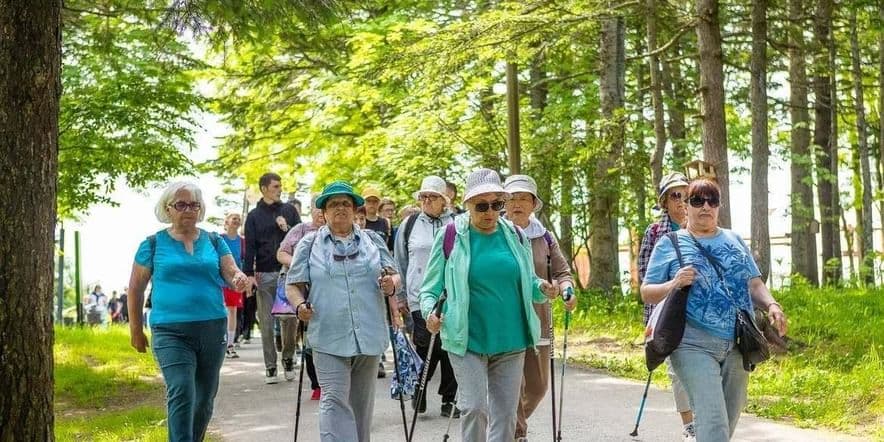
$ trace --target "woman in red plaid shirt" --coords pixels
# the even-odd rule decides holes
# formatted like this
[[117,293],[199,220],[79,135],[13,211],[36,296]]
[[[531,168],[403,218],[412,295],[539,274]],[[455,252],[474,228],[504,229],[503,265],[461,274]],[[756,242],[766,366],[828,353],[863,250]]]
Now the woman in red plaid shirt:
[[[644,279],[652,252],[658,240],[664,237],[669,233],[685,227],[687,220],[687,209],[685,201],[687,197],[688,180],[682,173],[672,173],[661,178],[658,196],[658,206],[663,212],[658,221],[652,224],[646,229],[641,244],[638,259],[639,285]],[[680,413],[683,424],[683,437],[685,442],[695,442],[694,436],[693,417],[687,393],[672,369],[671,364],[667,363],[669,376],[672,382],[677,411]],[[650,304],[644,304],[644,321],[646,324],[655,305]]]

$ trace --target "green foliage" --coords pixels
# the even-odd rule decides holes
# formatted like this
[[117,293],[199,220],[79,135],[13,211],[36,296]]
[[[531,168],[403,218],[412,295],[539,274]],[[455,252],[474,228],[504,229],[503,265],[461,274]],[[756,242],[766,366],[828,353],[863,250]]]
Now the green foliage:
[[[884,350],[884,294],[881,290],[841,289],[816,289],[800,283],[793,283],[794,288],[774,294],[789,316],[790,351],[788,355],[778,356],[762,365],[750,375],[748,411],[764,417],[789,420],[802,427],[822,426],[851,431],[868,430],[867,434],[884,434],[881,424],[884,413],[884,362],[881,357]],[[569,351],[575,362],[607,370],[617,375],[637,379],[646,379],[647,372],[644,366],[642,312],[641,305],[627,298],[611,301],[602,296],[581,295],[579,310],[571,321],[572,332],[569,338]],[[669,385],[665,370],[657,369],[653,377],[655,384]],[[555,310],[558,326],[557,336],[561,336],[562,318],[561,303],[556,303]]]
[[104,0],[99,2],[68,1],[63,19],[63,60],[59,128],[59,214],[64,217],[72,217],[95,203],[111,203],[109,196],[120,178],[133,187],[142,187],[148,183],[191,171],[192,165],[184,153],[193,147],[193,131],[197,128],[192,114],[202,107],[202,99],[196,90],[193,71],[201,65],[189,57],[187,48],[173,31],[161,25],[161,10],[148,1]]

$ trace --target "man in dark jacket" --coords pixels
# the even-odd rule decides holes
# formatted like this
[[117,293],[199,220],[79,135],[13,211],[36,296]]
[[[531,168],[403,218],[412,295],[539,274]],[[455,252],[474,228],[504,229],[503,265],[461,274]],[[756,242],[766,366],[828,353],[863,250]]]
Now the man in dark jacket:
[[[245,225],[245,242],[244,273],[253,278],[253,283],[257,288],[257,313],[262,339],[263,354],[265,366],[265,383],[271,384],[279,381],[277,373],[277,356],[273,338],[274,334],[271,310],[275,296],[281,266],[276,257],[276,252],[289,229],[300,222],[300,217],[292,205],[282,203],[281,199],[282,189],[280,176],[274,173],[266,173],[259,179],[259,187],[263,197],[248,214]],[[290,381],[294,379],[294,356],[296,344],[296,318],[281,320],[283,365],[286,380]]]

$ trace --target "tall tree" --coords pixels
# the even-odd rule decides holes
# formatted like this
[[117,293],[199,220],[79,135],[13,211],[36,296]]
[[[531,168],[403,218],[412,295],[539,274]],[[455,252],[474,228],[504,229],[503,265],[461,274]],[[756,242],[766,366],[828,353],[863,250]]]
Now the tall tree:
[[813,194],[811,186],[812,177],[809,129],[809,117],[807,95],[807,82],[805,54],[805,44],[803,35],[805,14],[803,0],[789,0],[789,74],[790,96],[791,140],[791,246],[792,273],[801,275],[813,284],[818,284],[816,241],[812,226],[814,215]]
[[696,28],[699,49],[701,110],[703,131],[702,135],[703,153],[704,159],[715,167],[721,192],[721,207],[719,215],[719,222],[722,227],[731,228],[729,188],[729,167],[724,106],[725,95],[724,85],[722,41],[719,19],[719,0],[696,0],[696,10],[698,18]]
[[661,83],[662,74],[660,70],[660,66],[657,40],[658,36],[657,27],[657,7],[656,0],[646,0],[646,14],[647,42],[649,54],[649,66],[651,95],[654,117],[655,146],[651,160],[652,182],[656,190],[662,178],[663,160],[666,144],[666,134],[664,116],[663,94]]
[[[673,61],[663,61],[661,68],[661,83],[666,96],[668,120],[668,132],[672,147],[673,162],[679,169],[687,160],[684,143],[686,138],[685,111],[684,113],[686,97],[682,92],[683,84],[679,60]],[[680,46],[677,40],[672,47],[672,52],[677,59],[680,54]]]
[[752,5],[751,18],[752,52],[750,66],[751,73],[750,86],[750,101],[752,112],[752,170],[751,193],[752,198],[751,221],[751,250],[759,256],[758,266],[765,279],[770,275],[770,248],[768,202],[768,170],[770,153],[769,148],[767,89],[767,0],[753,0]]
[[521,174],[521,149],[519,115],[519,106],[520,98],[518,78],[518,68],[516,63],[512,62],[508,62],[506,66],[506,80],[507,122],[507,138],[509,174]]
[[[879,62],[879,69],[878,76],[879,80],[878,103],[878,119],[879,131],[878,140],[879,162],[878,167],[880,171],[879,186],[880,191],[884,192],[884,0],[878,0],[879,16],[878,26]],[[881,218],[884,220],[884,199],[879,201]],[[881,229],[882,243],[884,243],[884,227]]]
[[864,102],[863,75],[861,65],[857,24],[857,8],[852,8],[850,14],[850,40],[854,98],[855,122],[856,120],[858,157],[861,172],[862,214],[858,225],[861,240],[859,249],[861,257],[860,275],[866,284],[874,284],[874,258],[872,212],[872,198],[870,165]]
[[813,82],[814,98],[814,126],[813,143],[815,147],[817,170],[817,190],[821,219],[820,223],[822,260],[824,268],[822,283],[827,284],[837,283],[841,277],[841,256],[839,219],[835,205],[834,195],[837,191],[837,152],[834,148],[838,143],[832,135],[835,110],[832,98],[834,91],[831,84],[835,74],[829,64],[832,26],[833,0],[818,0],[814,16],[814,77]]
[[0,135],[0,236],[7,239],[0,244],[0,354],[0,441],[53,441],[53,358],[52,307],[54,236],[56,213],[59,96],[60,92],[60,20],[61,0],[12,1],[0,0]]
[[623,151],[624,131],[622,123],[625,87],[625,30],[623,18],[616,16],[603,18],[600,31],[599,64],[599,86],[601,110],[604,118],[600,153],[597,153],[597,161],[592,173],[592,191],[589,198],[590,222],[589,242],[590,272],[589,287],[609,293],[619,290],[618,235],[619,180],[618,161]]

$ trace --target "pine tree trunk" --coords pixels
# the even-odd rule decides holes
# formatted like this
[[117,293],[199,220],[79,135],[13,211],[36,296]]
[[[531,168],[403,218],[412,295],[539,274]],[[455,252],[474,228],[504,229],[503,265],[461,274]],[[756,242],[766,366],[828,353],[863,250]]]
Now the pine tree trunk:
[[[533,59],[529,70],[530,86],[528,90],[531,110],[531,118],[535,121],[542,120],[544,110],[547,106],[548,88],[546,82],[546,73],[544,69],[544,58],[542,53],[538,53]],[[538,186],[538,196],[545,202],[551,202],[552,196],[552,168],[542,166],[549,158],[553,158],[556,147],[548,145],[544,140],[543,145],[536,148],[540,151],[539,157],[534,161],[539,167],[533,167],[533,176]],[[545,226],[551,226],[550,205],[546,203],[537,216]],[[543,140],[542,134],[539,138]]]
[[832,124],[833,109],[832,104],[831,76],[829,62],[829,52],[833,7],[833,0],[819,0],[814,18],[815,57],[813,86],[815,99],[814,106],[814,129],[813,142],[816,153],[818,183],[817,192],[821,217],[821,247],[823,267],[823,285],[837,284],[841,277],[840,248],[839,221],[833,209],[833,193],[837,187],[837,177],[831,163],[838,160],[833,149]]
[[[677,62],[663,62],[661,68],[661,85],[666,95],[667,103],[667,113],[669,117],[667,127],[672,147],[673,162],[680,171],[682,165],[687,162],[687,158],[684,147],[684,143],[686,135],[684,111],[685,99],[684,95],[679,93],[682,82],[681,75],[681,71]],[[680,51],[678,43],[675,43],[670,51],[677,57]],[[679,85],[678,89],[675,85]]]
[[861,173],[862,205],[862,217],[859,221],[860,235],[860,251],[861,261],[860,274],[865,283],[870,285],[874,285],[874,255],[873,238],[871,178],[868,141],[867,136],[867,127],[865,117],[861,64],[859,50],[856,8],[852,8],[850,19],[851,57],[855,100],[854,98],[858,143],[858,150]]
[[[831,78],[829,86],[830,92],[830,112],[831,130],[829,142],[830,146],[829,152],[831,156],[829,167],[832,186],[831,203],[831,210],[834,226],[832,242],[833,255],[837,260],[837,267],[834,274],[837,278],[834,283],[841,284],[843,269],[843,258],[841,236],[841,230],[838,226],[838,220],[843,218],[838,181],[839,177],[838,138],[839,131],[838,118],[837,60],[837,52],[834,34],[830,25],[830,37],[828,43],[828,62]],[[835,12],[833,8],[832,19],[829,23],[834,23]]]
[[559,220],[561,236],[559,240],[559,246],[567,262],[571,263],[573,258],[573,214],[574,210],[573,203],[573,194],[575,183],[574,174],[572,170],[566,169],[562,175],[561,184],[561,206],[559,216]]
[[790,23],[789,28],[789,67],[791,134],[791,217],[791,245],[792,273],[801,275],[814,285],[818,284],[817,259],[815,234],[811,230],[814,217],[813,192],[809,180],[812,175],[810,144],[806,65],[803,34],[804,26],[803,0],[789,0]]
[[751,224],[751,249],[758,258],[757,263],[765,281],[770,274],[770,245],[768,203],[768,194],[769,138],[768,131],[767,76],[767,23],[766,10],[768,6],[767,0],[753,0],[751,17],[752,37],[752,53],[750,65],[751,74],[750,85],[750,100],[752,112],[752,170],[751,193],[752,197]]
[[719,21],[719,0],[697,0],[696,4],[698,17],[697,30],[700,67],[700,90],[703,131],[703,158],[715,167],[721,192],[721,207],[719,211],[719,224],[727,229],[731,226],[729,190],[729,169],[726,128],[724,110],[724,84],[722,42]]
[[653,188],[657,189],[662,178],[663,160],[666,144],[666,137],[664,117],[664,110],[659,57],[655,52],[658,46],[657,41],[657,11],[656,0],[646,0],[646,21],[648,50],[650,54],[649,61],[650,83],[652,103],[654,114],[655,147],[651,159],[651,167]]
[[601,43],[599,51],[600,73],[600,103],[603,117],[607,120],[603,134],[604,152],[601,152],[592,172],[592,185],[589,199],[590,221],[589,239],[590,275],[589,287],[609,294],[620,291],[617,227],[619,200],[619,185],[620,173],[615,171],[623,151],[624,135],[623,124],[621,120],[625,89],[625,27],[622,17],[604,18],[601,24]]
[[[878,99],[879,97],[878,108],[879,125],[878,148],[878,167],[880,171],[880,177],[878,181],[879,190],[884,195],[884,31],[878,31],[879,55],[879,86]],[[884,0],[878,0],[879,14],[879,30],[884,30]],[[881,219],[884,220],[884,200],[879,201]],[[882,245],[884,243],[884,227],[881,228]]]
[[54,233],[56,213],[58,129],[60,83],[60,1],[18,1],[0,0],[0,171],[0,238],[7,239],[0,242],[0,393],[0,441],[53,441],[53,346],[52,312]]
[[519,90],[517,65],[514,63],[507,63],[506,67],[507,105],[508,126],[507,133],[508,157],[509,175],[521,174],[521,154],[520,133],[519,110]]

